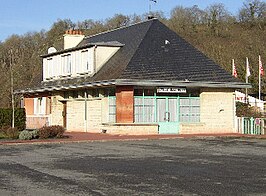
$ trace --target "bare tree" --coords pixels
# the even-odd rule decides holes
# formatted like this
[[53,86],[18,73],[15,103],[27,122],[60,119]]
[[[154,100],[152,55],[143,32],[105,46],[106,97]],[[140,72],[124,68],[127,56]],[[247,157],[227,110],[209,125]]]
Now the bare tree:
[[128,26],[130,23],[130,18],[127,16],[121,14],[117,14],[113,16],[113,17],[106,20],[106,25],[108,29],[113,29],[125,26]]
[[266,3],[262,1],[258,0],[248,0],[244,3],[243,7],[240,10],[238,15],[239,21],[244,22],[248,22],[252,24],[253,25],[258,22],[266,21]]
[[206,18],[208,22],[208,25],[211,29],[214,34],[215,32],[215,35],[219,35],[219,27],[226,23],[227,22],[229,22],[232,18],[231,14],[226,10],[224,5],[220,3],[216,4],[213,4],[206,8]]

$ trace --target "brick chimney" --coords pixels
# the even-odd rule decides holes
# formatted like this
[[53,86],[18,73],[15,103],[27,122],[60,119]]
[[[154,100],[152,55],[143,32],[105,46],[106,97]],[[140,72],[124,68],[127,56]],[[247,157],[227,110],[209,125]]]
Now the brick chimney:
[[81,30],[74,30],[70,29],[72,30],[67,30],[64,35],[64,49],[68,49],[74,47],[75,47],[83,40],[85,36],[82,32]]

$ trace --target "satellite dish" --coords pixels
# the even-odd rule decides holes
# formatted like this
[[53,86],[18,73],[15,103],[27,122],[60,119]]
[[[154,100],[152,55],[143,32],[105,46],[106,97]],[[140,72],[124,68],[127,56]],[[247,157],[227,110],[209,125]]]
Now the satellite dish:
[[52,53],[57,52],[56,48],[52,47],[49,47],[51,48],[48,48],[48,54]]

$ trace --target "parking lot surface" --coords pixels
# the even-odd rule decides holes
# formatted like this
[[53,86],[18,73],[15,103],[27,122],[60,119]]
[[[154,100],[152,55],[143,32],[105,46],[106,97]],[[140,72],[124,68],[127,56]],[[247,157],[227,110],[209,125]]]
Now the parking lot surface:
[[266,139],[216,138],[178,138],[180,139],[159,140],[91,142],[56,144],[40,144],[4,145],[0,146],[0,195],[266,195]]

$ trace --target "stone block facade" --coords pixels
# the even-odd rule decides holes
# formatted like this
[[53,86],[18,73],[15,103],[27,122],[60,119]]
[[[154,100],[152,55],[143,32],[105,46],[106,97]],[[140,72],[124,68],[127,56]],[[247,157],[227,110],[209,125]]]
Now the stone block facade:
[[118,134],[125,135],[123,134],[132,135],[154,135],[158,134],[158,125],[156,124],[139,124],[131,123],[129,124],[125,123],[121,123],[109,124],[107,123],[101,128],[107,132],[105,133],[114,134]]
[[58,95],[55,95],[51,97],[52,101],[51,99],[51,109],[50,120],[51,118],[50,123],[50,125],[59,125],[63,126],[63,120],[62,116],[63,108],[63,102],[58,101],[63,99],[63,95],[61,94]]
[[[144,124],[134,123],[134,100],[133,87],[131,86],[116,87],[116,123],[109,123],[109,98],[105,96],[102,90],[98,97],[91,97],[86,99],[82,98],[71,98],[65,99],[63,93],[58,93],[51,96],[48,103],[51,104],[51,113],[49,116],[49,125],[58,125],[65,126],[67,131],[84,132],[95,132],[99,133],[105,130],[111,134],[130,134],[134,135],[149,134],[159,134],[159,126],[155,123],[150,123]],[[222,133],[235,133],[235,102],[234,91],[229,89],[219,89],[203,88],[200,93],[200,122],[196,123],[190,122],[179,124],[179,134]],[[32,101],[29,99],[24,102],[28,105],[28,112],[32,113]]]
[[231,133],[235,132],[235,98],[234,91],[229,89],[202,89],[202,91],[200,95],[200,122],[203,123],[206,131],[204,132],[213,133]]
[[101,132],[102,123],[108,121],[108,98],[91,98],[86,100],[84,99],[73,99],[65,100],[61,95],[57,95],[52,97],[52,109],[50,125],[59,125],[63,126],[63,106],[65,103],[66,111],[66,131],[84,132],[88,131],[93,132]]

